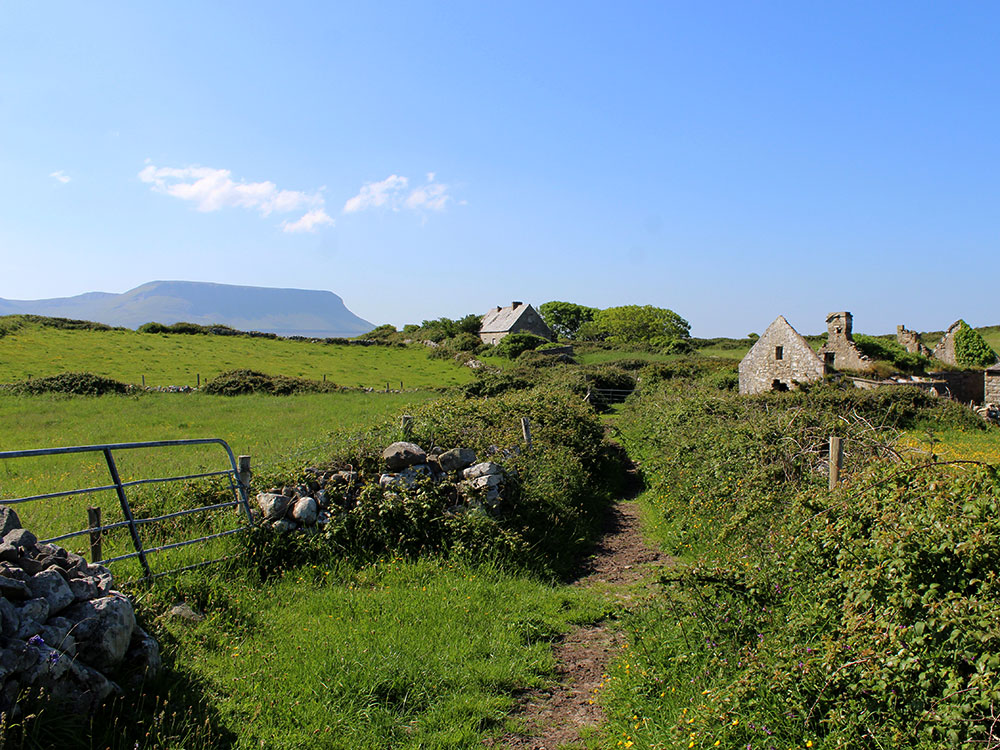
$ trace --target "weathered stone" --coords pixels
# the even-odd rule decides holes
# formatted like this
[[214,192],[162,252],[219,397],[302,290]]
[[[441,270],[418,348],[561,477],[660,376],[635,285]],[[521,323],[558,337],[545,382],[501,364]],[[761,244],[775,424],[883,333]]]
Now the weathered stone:
[[397,471],[413,465],[426,463],[426,453],[421,447],[413,443],[407,442],[395,442],[383,451],[383,459],[385,460],[387,468],[391,471]]
[[66,610],[64,616],[78,623],[73,634],[76,639],[79,651],[78,659],[97,669],[108,669],[118,664],[122,659],[128,647],[135,625],[134,611],[129,600],[120,594],[116,593],[101,598],[75,604]]
[[126,682],[130,687],[136,687],[142,684],[145,680],[155,678],[162,666],[160,650],[157,641],[140,627],[136,627],[124,658],[124,664],[127,665]]
[[296,502],[292,509],[291,516],[295,521],[304,526],[313,526],[316,522],[319,508],[315,499],[311,497],[303,497]]
[[44,688],[49,697],[66,711],[81,714],[91,714],[113,694],[120,692],[120,688],[95,669],[46,645],[38,646],[33,666],[25,674],[25,683],[40,688]]
[[71,656],[75,656],[77,652],[76,642],[73,633],[75,623],[65,617],[51,617],[45,624],[39,634],[47,645]]
[[323,489],[316,493],[315,498],[317,504],[320,509],[325,509],[329,507],[330,503],[330,497],[326,490]]
[[476,463],[476,453],[470,449],[462,448],[455,448],[438,455],[438,463],[442,470],[446,472],[458,471],[466,468]]
[[262,493],[257,495],[257,502],[264,516],[265,520],[272,521],[283,518],[286,513],[290,503],[290,498],[283,495],[268,493]]
[[16,580],[5,576],[0,576],[0,594],[6,598],[18,600],[25,599],[30,596],[30,590],[28,586],[25,582]]
[[179,619],[194,623],[200,622],[204,620],[204,615],[196,611],[187,602],[180,602],[172,607],[168,613],[168,617],[175,619]]
[[27,582],[29,577],[22,568],[15,564],[8,562],[0,562],[0,576],[4,576],[19,581]]
[[827,371],[824,361],[814,352],[808,343],[788,322],[783,316],[778,316],[769,326],[739,364],[739,393],[744,394],[760,393],[774,390],[785,391],[797,388],[799,383],[806,383],[821,380]]
[[30,549],[34,549],[37,545],[37,537],[31,532],[22,528],[16,528],[4,535],[3,542],[21,550]]
[[466,479],[474,479],[488,475],[502,475],[502,467],[493,462],[481,462],[470,467],[464,470],[462,475]]
[[336,475],[343,482],[349,485],[357,482],[358,478],[358,472],[354,471],[339,471]]
[[286,518],[282,518],[275,522],[272,527],[276,531],[280,533],[284,533],[295,530],[299,525],[295,522]]
[[5,543],[0,543],[0,561],[5,561],[14,562],[17,560],[19,553],[17,548],[10,544]]
[[37,574],[29,581],[28,586],[33,597],[45,599],[48,603],[50,616],[58,613],[74,602],[75,596],[62,574],[53,567]]
[[0,597],[0,632],[7,637],[13,637],[19,629],[19,619],[17,610],[13,604],[5,598]]
[[861,352],[854,342],[852,334],[853,324],[853,317],[851,312],[839,312],[829,313],[826,319],[828,330],[828,340],[820,349],[818,355],[827,366],[840,370],[846,370],[858,372],[866,372],[872,369],[873,363],[869,357]]
[[26,639],[38,634],[48,617],[49,613],[49,604],[45,598],[35,598],[27,601],[17,608],[18,626],[16,637]]
[[5,537],[9,532],[22,527],[18,516],[14,509],[8,506],[0,505],[0,538]]
[[483,490],[496,487],[502,483],[503,477],[498,474],[489,474],[485,475],[479,476],[470,480],[472,488]]

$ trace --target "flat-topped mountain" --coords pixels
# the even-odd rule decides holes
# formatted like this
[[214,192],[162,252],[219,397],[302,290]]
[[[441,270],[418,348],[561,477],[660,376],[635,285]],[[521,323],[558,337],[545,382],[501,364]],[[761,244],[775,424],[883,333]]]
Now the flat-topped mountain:
[[328,291],[270,288],[183,281],[153,281],[121,294],[93,292],[71,297],[40,300],[9,300],[0,298],[0,314],[30,314],[88,320],[115,326],[134,328],[148,322],[171,324],[183,321],[205,325],[222,324],[241,330],[271,332],[282,336],[337,337],[352,337],[371,331],[375,325],[351,313],[338,295]]

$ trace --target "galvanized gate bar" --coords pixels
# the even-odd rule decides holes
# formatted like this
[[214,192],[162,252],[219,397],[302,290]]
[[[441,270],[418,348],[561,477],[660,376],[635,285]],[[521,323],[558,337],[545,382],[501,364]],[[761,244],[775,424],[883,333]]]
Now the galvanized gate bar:
[[[173,549],[241,532],[254,525],[253,515],[249,505],[248,488],[244,482],[233,453],[228,444],[220,438],[170,440],[6,451],[0,451],[0,459],[88,453],[102,453],[114,484],[7,499],[0,498],[0,504],[15,504],[38,500],[60,498],[76,495],[115,490],[124,516],[126,520],[60,535],[43,541],[52,542],[88,534],[98,534],[128,526],[135,552],[99,561],[103,564],[139,557],[146,580],[168,574],[196,568],[233,557],[232,555],[183,567],[175,570],[153,574],[148,563],[147,554]],[[225,449],[231,469],[168,477],[127,481],[121,480],[113,454],[114,450],[203,445],[217,444]],[[156,483],[229,476],[229,488],[233,495],[234,501],[186,509],[151,518],[135,519],[124,488]],[[248,525],[201,537],[147,549],[143,547],[138,526],[200,512],[222,509],[239,505],[247,516]]]
[[123,514],[127,520],[132,541],[138,555],[146,577],[151,576],[152,572],[149,567],[128,501],[123,488],[110,448],[105,448],[103,451],[108,467],[116,486],[116,491]]

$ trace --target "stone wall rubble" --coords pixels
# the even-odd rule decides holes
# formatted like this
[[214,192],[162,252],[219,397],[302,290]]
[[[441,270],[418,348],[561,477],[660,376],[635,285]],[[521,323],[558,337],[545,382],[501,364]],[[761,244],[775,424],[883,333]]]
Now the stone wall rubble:
[[90,564],[83,558],[58,546],[39,542],[35,535],[22,527],[15,510],[0,505],[0,689],[0,711],[12,711],[25,689],[43,689],[53,701],[72,713],[90,713],[111,696],[158,673],[161,663],[158,643],[137,624],[131,600],[114,588],[111,573],[103,566]]

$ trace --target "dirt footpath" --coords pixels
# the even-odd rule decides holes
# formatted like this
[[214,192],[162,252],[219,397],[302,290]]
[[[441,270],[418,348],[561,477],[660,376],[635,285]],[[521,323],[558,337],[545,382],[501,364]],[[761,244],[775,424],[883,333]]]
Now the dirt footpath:
[[[492,746],[520,750],[551,750],[582,745],[580,741],[581,730],[600,726],[603,714],[593,697],[611,661],[621,648],[623,638],[611,623],[580,627],[566,635],[553,646],[558,662],[558,683],[550,689],[528,691],[520,699],[514,717],[524,722],[525,734],[506,734]],[[648,547],[642,539],[638,504],[633,501],[622,501],[612,508],[606,523],[605,533],[573,584],[577,586],[597,586],[608,589],[611,600],[625,607],[634,598],[638,584],[645,580],[655,580],[654,570],[670,562],[668,556]]]

